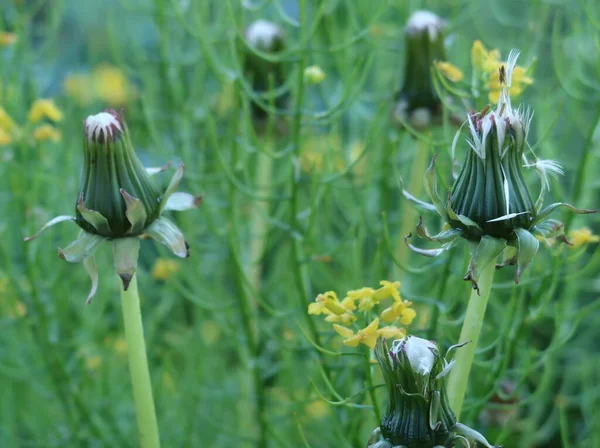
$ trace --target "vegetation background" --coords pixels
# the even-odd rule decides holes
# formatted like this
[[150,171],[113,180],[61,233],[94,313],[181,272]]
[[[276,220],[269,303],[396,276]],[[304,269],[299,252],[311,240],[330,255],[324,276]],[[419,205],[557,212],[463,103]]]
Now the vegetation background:
[[[381,279],[402,281],[402,297],[413,302],[418,314],[409,331],[436,340],[445,349],[457,341],[470,285],[462,280],[469,255],[465,244],[435,262],[411,253],[405,270],[394,267],[393,256],[403,220],[410,208],[398,190],[398,176],[409,180],[417,151],[440,154],[440,171],[450,183],[450,145],[456,129],[447,122],[434,133],[415,136],[399,131],[388,118],[405,72],[403,28],[411,12],[426,8],[447,19],[448,60],[469,73],[471,44],[477,39],[506,55],[513,46],[522,49],[521,64],[535,63],[534,82],[519,99],[535,108],[530,141],[541,157],[559,161],[567,173],[551,183],[555,197],[580,207],[598,208],[600,139],[600,8],[595,0],[318,1],[70,0],[1,0],[0,30],[14,35],[0,49],[0,104],[19,126],[20,134],[0,148],[0,447],[138,446],[118,294],[119,283],[108,251],[100,253],[100,293],[89,306],[83,306],[90,282],[83,268],[58,261],[55,250],[75,238],[75,226],[57,227],[29,246],[21,242],[51,216],[73,213],[82,161],[82,119],[107,107],[124,108],[134,143],[147,166],[186,161],[185,190],[205,194],[202,208],[175,217],[191,245],[192,258],[177,261],[156,244],[142,243],[139,277],[145,327],[162,442],[167,447],[283,446],[361,447],[378,424],[372,400],[384,407],[383,389],[365,387],[382,383],[365,347],[349,349],[322,319],[307,315],[306,308],[319,292],[375,287]],[[498,271],[461,420],[505,447],[600,447],[599,246],[593,245],[544,247],[516,287],[512,267]],[[285,64],[291,107],[269,115],[288,131],[268,138],[253,132],[249,105],[254,94],[239,62],[244,28],[260,17],[277,22],[285,31],[288,46],[276,59]],[[49,139],[37,138],[26,114],[37,98],[52,98],[63,114]],[[600,228],[597,215],[572,217],[564,213],[567,228]],[[318,65],[327,76],[320,84],[305,84],[302,71],[309,65]]]

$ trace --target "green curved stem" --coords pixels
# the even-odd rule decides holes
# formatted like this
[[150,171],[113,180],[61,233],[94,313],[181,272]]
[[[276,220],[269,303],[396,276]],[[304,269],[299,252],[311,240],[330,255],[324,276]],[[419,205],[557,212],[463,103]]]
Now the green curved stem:
[[469,300],[466,314],[460,334],[459,343],[470,341],[468,344],[457,349],[455,359],[456,361],[450,373],[448,384],[448,392],[450,405],[456,415],[457,419],[459,419],[468,381],[469,374],[472,366],[491,288],[495,271],[495,260],[483,267],[478,283],[480,294],[479,296],[476,290],[472,290]]
[[156,448],[160,447],[159,433],[151,385],[144,338],[140,304],[137,283],[137,276],[134,274],[127,291],[121,291],[121,298],[129,362],[129,368],[131,377],[141,448]]

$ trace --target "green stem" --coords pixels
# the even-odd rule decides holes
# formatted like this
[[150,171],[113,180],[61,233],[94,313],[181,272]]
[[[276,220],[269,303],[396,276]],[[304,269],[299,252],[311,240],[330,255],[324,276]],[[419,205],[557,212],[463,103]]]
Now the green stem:
[[472,366],[482,325],[495,271],[495,262],[492,261],[487,265],[483,267],[478,283],[480,292],[478,296],[477,290],[472,290],[469,300],[466,314],[460,334],[459,343],[470,342],[466,345],[457,349],[455,358],[456,362],[451,371],[448,383],[449,402],[458,420],[463,403],[470,371]]
[[[396,258],[400,266],[405,266],[408,257],[409,249],[405,243],[404,238],[417,225],[417,211],[405,200],[403,204],[401,217],[400,230],[396,247]],[[429,151],[428,151],[428,141],[420,141],[416,149],[416,153],[411,166],[411,173],[410,182],[407,189],[414,197],[419,197],[423,187],[423,179],[427,164]],[[398,266],[394,263],[393,268],[393,279],[399,278],[402,274]]]
[[129,362],[129,366],[132,384],[141,448],[156,448],[160,446],[159,435],[146,352],[144,337],[140,303],[137,284],[137,276],[134,274],[127,291],[121,291],[121,298]]

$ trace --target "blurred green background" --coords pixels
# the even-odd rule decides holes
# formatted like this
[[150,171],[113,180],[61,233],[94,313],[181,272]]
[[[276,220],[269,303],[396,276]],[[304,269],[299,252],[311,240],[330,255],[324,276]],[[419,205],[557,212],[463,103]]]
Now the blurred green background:
[[[393,265],[403,217],[417,218],[398,190],[398,176],[410,180],[417,151],[440,154],[440,182],[451,183],[450,149],[456,128],[445,119],[442,126],[417,138],[398,129],[389,117],[404,76],[404,25],[411,12],[426,8],[445,18],[448,60],[469,74],[471,46],[476,39],[506,55],[512,47],[522,49],[520,65],[534,64],[533,82],[519,99],[535,110],[529,142],[540,156],[561,162],[566,175],[552,182],[552,198],[588,208],[598,208],[600,156],[600,9],[596,1],[391,1],[375,0],[287,1],[113,0],[101,2],[66,0],[0,0],[0,105],[13,120],[0,142],[0,447],[138,447],[116,275],[108,249],[99,252],[100,290],[91,305],[83,306],[90,282],[83,268],[59,261],[55,249],[73,240],[78,229],[69,223],[52,229],[28,246],[21,241],[54,215],[73,213],[82,161],[82,120],[106,108],[124,108],[134,144],[146,166],[186,162],[183,190],[205,195],[201,209],[173,216],[191,244],[192,257],[176,261],[163,247],[143,241],[138,273],[148,351],[162,440],[165,447],[252,447],[265,440],[268,447],[362,447],[377,424],[372,400],[385,407],[384,389],[366,387],[382,383],[365,347],[349,349],[321,318],[307,315],[306,308],[319,292],[377,286],[380,280],[402,280],[402,297],[413,302],[418,314],[409,331],[437,341],[444,349],[457,342],[470,285],[462,280],[469,258],[465,244],[438,260],[408,254],[408,272]],[[543,247],[516,287],[513,267],[498,271],[461,420],[485,434],[490,442],[508,447],[600,447],[599,245],[592,241],[584,245]],[[257,95],[242,68],[245,28],[256,19],[270,19],[284,30],[287,48],[273,58],[285,67],[286,81],[280,92],[290,97],[289,109],[268,107],[273,133],[257,133],[251,119],[252,97],[268,104],[274,98]],[[52,98],[63,117],[42,130],[27,118],[30,107],[38,98]],[[564,216],[568,231],[587,227],[599,234],[598,216]],[[318,65],[326,76],[319,84],[304,83],[304,67]],[[169,173],[156,176],[163,186],[171,178]],[[465,117],[463,102],[452,104]],[[459,162],[467,146],[459,143]]]

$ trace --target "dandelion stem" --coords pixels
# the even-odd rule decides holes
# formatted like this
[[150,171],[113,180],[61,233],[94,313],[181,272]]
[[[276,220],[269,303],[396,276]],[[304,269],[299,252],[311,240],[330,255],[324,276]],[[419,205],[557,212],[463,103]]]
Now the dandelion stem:
[[159,434],[149,372],[144,338],[140,304],[137,283],[137,278],[134,274],[127,291],[121,291],[121,298],[129,362],[129,366],[132,384],[141,448],[155,448],[160,447]]
[[482,325],[495,271],[495,262],[493,261],[483,267],[478,283],[479,289],[479,295],[475,289],[471,291],[466,314],[460,334],[459,343],[470,341],[470,343],[456,350],[456,362],[451,371],[448,383],[448,392],[450,405],[459,420],[461,410],[463,403],[470,371],[472,366]]

